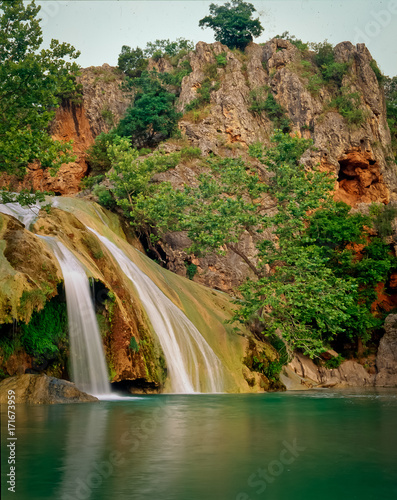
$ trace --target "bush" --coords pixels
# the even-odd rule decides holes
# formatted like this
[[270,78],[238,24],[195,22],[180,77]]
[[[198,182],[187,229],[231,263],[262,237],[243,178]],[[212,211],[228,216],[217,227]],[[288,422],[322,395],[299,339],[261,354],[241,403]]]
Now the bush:
[[312,44],[312,47],[315,51],[314,61],[320,69],[323,79],[327,82],[333,81],[339,88],[342,84],[343,76],[347,73],[348,67],[348,63],[339,63],[335,61],[333,46],[325,40],[323,43]]
[[363,110],[359,108],[361,101],[360,94],[357,92],[348,92],[347,88],[341,88],[342,93],[333,99],[330,104],[331,107],[336,107],[338,111],[347,121],[351,125],[361,125],[364,121],[365,118]]
[[83,190],[86,189],[92,189],[95,185],[100,183],[106,177],[103,175],[98,175],[96,176],[86,177],[81,180],[80,182],[80,186]]
[[301,39],[297,39],[294,35],[290,35],[288,31],[284,31],[281,35],[276,35],[275,38],[278,38],[289,41],[301,51],[303,52],[308,50],[308,43],[304,43]]
[[106,173],[111,167],[111,162],[108,156],[108,150],[109,146],[115,143],[121,139],[114,131],[107,133],[102,133],[97,136],[94,143],[87,149],[86,160],[90,168],[90,173],[95,176]]
[[340,365],[345,359],[339,354],[338,356],[334,356],[328,360],[325,361],[324,366],[329,369],[335,369],[339,367]]
[[276,129],[280,129],[285,133],[290,131],[290,121],[283,107],[277,102],[272,94],[268,92],[266,99],[264,98],[266,89],[266,87],[262,87],[258,89],[251,91],[250,96],[251,102],[250,111],[259,114],[264,111],[265,111],[268,117],[274,124]]
[[215,56],[216,61],[218,66],[223,67],[225,67],[227,64],[227,59],[225,51],[220,54]]
[[176,129],[178,120],[181,115],[175,111],[173,104],[176,98],[174,94],[169,92],[161,85],[156,72],[143,72],[141,77],[135,79],[130,82],[136,92],[133,105],[128,108],[125,115],[116,129],[116,133],[123,137],[130,137],[132,145],[137,146],[144,146],[154,144],[162,139],[170,137]]
[[125,74],[131,78],[139,77],[146,68],[148,64],[148,62],[142,49],[138,47],[136,49],[132,49],[131,47],[124,45],[118,58],[118,66]]
[[374,72],[378,82],[381,86],[383,84],[385,80],[385,76],[382,73],[378,66],[376,61],[373,58],[370,62],[370,66],[371,68]]

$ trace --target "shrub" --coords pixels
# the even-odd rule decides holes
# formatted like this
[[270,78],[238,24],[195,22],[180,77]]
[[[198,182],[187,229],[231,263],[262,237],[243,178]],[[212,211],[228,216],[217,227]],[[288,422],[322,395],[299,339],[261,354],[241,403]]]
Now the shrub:
[[227,64],[227,59],[225,51],[220,54],[215,56],[216,61],[218,66],[223,67],[225,67]]
[[192,280],[197,272],[197,265],[193,264],[194,263],[185,262],[187,276],[189,280]]
[[262,87],[258,89],[251,91],[250,96],[251,102],[250,111],[259,114],[264,111],[265,111],[268,117],[274,124],[276,128],[281,130],[285,133],[290,131],[290,121],[283,107],[277,102],[272,94],[268,92],[266,99],[264,98],[266,89],[266,87]]
[[334,356],[329,359],[325,361],[324,366],[329,369],[335,369],[339,367],[341,363],[346,359],[344,358],[343,358],[341,354],[338,354],[338,356]]
[[347,88],[341,88],[342,93],[333,99],[330,104],[331,107],[336,107],[341,115],[346,119],[349,124],[354,125],[359,125],[363,123],[365,118],[363,110],[359,108],[361,103],[360,94],[357,92],[348,92]]
[[276,35],[275,38],[279,38],[285,40],[287,40],[294,45],[301,51],[303,52],[307,50],[308,50],[308,43],[304,43],[301,39],[297,39],[294,35],[290,35],[288,31],[284,31],[281,35]]
[[378,82],[381,86],[383,84],[385,80],[385,76],[382,73],[378,66],[376,61],[373,58],[370,62],[370,66],[371,68],[374,72]]
[[324,42],[311,45],[315,52],[314,60],[320,69],[323,79],[328,82],[332,81],[337,84],[338,88],[342,85],[342,81],[343,77],[347,72],[349,64],[345,63],[339,63],[335,61],[334,52],[333,46],[325,40]]
[[121,139],[114,131],[112,131],[108,133],[102,133],[97,136],[94,143],[87,149],[86,160],[89,165],[90,169],[90,173],[95,176],[106,173],[111,167],[111,162],[108,156],[108,150],[109,146],[115,143]]
[[137,146],[151,145],[165,138],[170,137],[176,128],[178,119],[181,115],[175,111],[173,104],[176,98],[174,94],[169,92],[161,85],[156,72],[143,72],[139,78],[136,78],[130,82],[131,86],[135,89],[135,96],[133,105],[128,108],[125,115],[116,129],[116,133],[123,137],[130,137],[132,145]]
[[80,183],[80,187],[83,189],[92,189],[95,185],[100,183],[106,177],[103,175],[98,175],[96,176],[86,177],[81,180]]

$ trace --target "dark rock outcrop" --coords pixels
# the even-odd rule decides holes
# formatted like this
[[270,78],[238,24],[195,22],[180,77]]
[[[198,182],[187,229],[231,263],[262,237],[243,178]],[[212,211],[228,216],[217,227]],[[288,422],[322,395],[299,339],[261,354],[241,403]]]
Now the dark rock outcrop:
[[9,391],[14,391],[16,403],[43,404],[78,403],[99,401],[96,397],[81,391],[71,382],[44,375],[26,374],[5,379],[0,384],[0,404],[7,404]]

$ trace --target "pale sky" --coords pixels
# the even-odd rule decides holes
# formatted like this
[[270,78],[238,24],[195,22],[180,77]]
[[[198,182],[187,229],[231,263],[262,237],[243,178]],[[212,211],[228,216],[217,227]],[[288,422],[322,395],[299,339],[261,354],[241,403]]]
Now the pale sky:
[[[161,0],[36,0],[42,7],[41,13],[44,40],[47,45],[52,37],[69,43],[82,52],[78,62],[83,67],[106,64],[117,65],[117,59],[123,45],[146,47],[146,42],[167,38],[174,40],[179,37],[187,38],[195,43],[199,41],[213,42],[213,31],[209,29],[202,30],[198,25],[199,20],[209,13],[209,3],[223,4],[223,1],[185,0],[173,1]],[[275,35],[288,31],[304,41],[320,42],[326,39],[333,44],[348,40],[354,44],[365,42],[370,51],[384,73],[389,76],[397,76],[397,0],[251,0],[265,29],[261,37],[254,40],[259,43],[266,41]]]

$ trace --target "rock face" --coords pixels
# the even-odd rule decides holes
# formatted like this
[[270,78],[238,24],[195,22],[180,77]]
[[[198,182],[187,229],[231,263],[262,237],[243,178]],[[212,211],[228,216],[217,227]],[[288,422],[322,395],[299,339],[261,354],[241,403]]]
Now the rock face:
[[[274,38],[262,46],[250,44],[243,54],[230,50],[219,42],[212,44],[198,43],[195,51],[187,55],[193,71],[183,79],[177,109],[182,112],[198,95],[196,91],[210,79],[215,89],[211,92],[210,103],[196,111],[185,112],[178,126],[192,145],[200,147],[204,154],[213,153],[228,156],[245,156],[249,145],[257,141],[268,142],[274,126],[265,111],[256,114],[250,110],[254,93],[264,99],[270,93],[284,109],[291,123],[291,133],[314,140],[315,150],[304,153],[301,161],[309,167],[317,165],[333,174],[335,179],[335,198],[354,206],[363,203],[379,202],[384,204],[397,198],[397,178],[395,166],[388,159],[390,152],[390,133],[387,125],[384,94],[371,67],[372,56],[363,44],[353,46],[349,41],[338,44],[335,49],[335,60],[349,63],[349,72],[343,78],[342,85],[347,93],[358,93],[364,120],[361,125],[350,125],[331,104],[335,90],[326,86],[310,92],[307,65],[313,69],[312,55],[304,55],[289,41]],[[245,261],[229,250],[225,256],[211,255],[198,259],[185,253],[188,242],[184,235],[169,234],[161,241],[168,269],[186,276],[186,263],[196,264],[198,271],[193,280],[229,293],[251,273]],[[160,175],[158,179],[169,181],[175,186],[196,184],[199,172],[194,163],[188,166],[180,165],[173,170]],[[237,246],[252,258],[256,258],[255,242],[247,233]],[[227,65],[219,65],[216,58],[221,54],[226,58]],[[271,211],[271,200],[267,200],[263,209]]]
[[397,314],[391,314],[386,318],[385,325],[385,333],[380,342],[376,360],[376,365],[378,372],[376,376],[375,382],[377,386],[393,387],[397,387]]
[[44,375],[23,374],[19,376],[13,377],[3,380],[0,384],[0,404],[7,404],[9,391],[14,391],[16,403],[41,404],[77,403],[90,402],[97,402],[97,398],[81,391],[71,382]]
[[103,132],[108,132],[113,126],[117,124],[127,108],[131,98],[121,90],[120,85],[123,79],[122,73],[117,69],[105,64],[100,67],[90,67],[82,70],[77,82],[82,85],[82,102],[78,104],[66,102],[58,108],[51,129],[52,136],[55,140],[66,141],[73,141],[73,152],[76,157],[75,161],[68,164],[62,165],[56,176],[52,176],[48,170],[42,170],[38,164],[33,164],[29,166],[27,175],[22,182],[14,177],[3,174],[0,179],[0,186],[8,186],[16,190],[24,188],[46,191],[52,191],[59,195],[74,194],[80,190],[79,185],[81,180],[87,173],[86,152],[88,147],[93,143],[96,136]]
[[368,373],[363,366],[356,362],[351,360],[345,361],[336,369],[328,369],[317,365],[309,358],[297,353],[287,367],[283,371],[281,379],[288,389],[298,389],[300,384],[303,388],[322,387],[362,387],[373,386],[375,383],[375,376]]

